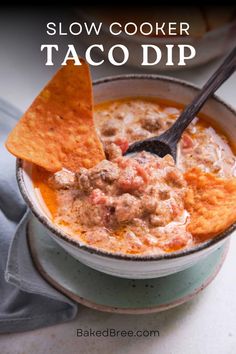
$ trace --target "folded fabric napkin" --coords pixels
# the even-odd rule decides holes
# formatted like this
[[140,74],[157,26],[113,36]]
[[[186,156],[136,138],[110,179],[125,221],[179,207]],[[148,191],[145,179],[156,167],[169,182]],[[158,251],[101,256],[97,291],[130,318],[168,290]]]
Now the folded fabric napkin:
[[15,158],[8,153],[4,146],[4,142],[8,133],[15,124],[21,113],[16,109],[4,101],[0,99],[0,333],[18,332],[30,330],[59,323],[73,319],[77,315],[78,305],[68,298],[56,290],[42,278],[33,265],[26,238],[26,227],[29,216],[29,213],[18,190],[15,175]]

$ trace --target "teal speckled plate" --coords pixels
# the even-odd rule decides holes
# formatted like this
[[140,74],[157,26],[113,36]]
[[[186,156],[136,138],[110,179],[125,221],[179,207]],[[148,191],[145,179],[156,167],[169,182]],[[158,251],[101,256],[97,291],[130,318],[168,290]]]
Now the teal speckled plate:
[[45,234],[43,226],[32,216],[28,226],[28,238],[32,256],[36,266],[42,275],[47,280],[56,288],[74,300],[84,305],[101,311],[136,314],[162,311],[181,304],[191,299],[211,282],[219,271],[224,261],[229,245],[228,241],[204,260],[188,269],[172,275],[161,278],[142,280],[125,279],[111,276],[94,270],[84,265],[72,257],[65,251],[52,239]]

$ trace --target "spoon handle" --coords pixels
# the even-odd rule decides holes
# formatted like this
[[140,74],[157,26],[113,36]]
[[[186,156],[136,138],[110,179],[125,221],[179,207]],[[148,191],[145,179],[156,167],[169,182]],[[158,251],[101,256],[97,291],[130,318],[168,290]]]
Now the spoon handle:
[[235,70],[236,68],[236,46],[225,59],[218,69],[216,70],[206,83],[198,94],[194,99],[191,104],[187,105],[183,112],[172,126],[166,132],[162,134],[161,139],[167,143],[172,146],[176,145],[180,139],[183,132],[203,106],[206,100],[220,87],[222,83],[226,81]]

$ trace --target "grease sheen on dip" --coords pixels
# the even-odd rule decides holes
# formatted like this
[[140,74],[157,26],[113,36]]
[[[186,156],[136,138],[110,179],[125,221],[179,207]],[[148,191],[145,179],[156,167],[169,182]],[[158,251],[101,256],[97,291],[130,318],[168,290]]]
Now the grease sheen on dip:
[[184,195],[187,187],[183,174],[187,169],[196,166],[207,172],[211,172],[221,177],[227,178],[235,175],[235,157],[225,135],[218,129],[212,127],[208,120],[196,118],[186,130],[178,146],[177,167],[171,157],[160,158],[145,152],[140,153],[133,157],[122,157],[122,153],[126,150],[131,142],[160,134],[168,128],[180,114],[181,108],[175,104],[147,98],[130,98],[103,103],[95,107],[95,122],[106,152],[108,160],[104,160],[89,170],[82,168],[75,175],[66,169],[52,175],[35,166],[33,173],[36,190],[47,208],[54,222],[66,231],[71,237],[76,238],[85,243],[103,250],[128,254],[159,254],[193,246],[196,242],[187,229],[190,218],[184,207]]

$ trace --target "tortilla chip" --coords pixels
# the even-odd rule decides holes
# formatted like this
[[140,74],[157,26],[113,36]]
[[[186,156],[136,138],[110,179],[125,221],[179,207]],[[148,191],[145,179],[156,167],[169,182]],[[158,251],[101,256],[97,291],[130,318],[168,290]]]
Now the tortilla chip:
[[66,168],[72,171],[77,171],[81,166],[89,168],[95,165],[105,157],[102,145],[97,135],[93,119],[92,85],[88,65],[84,60],[80,59],[82,66],[75,66],[73,60],[69,60],[66,65],[58,71],[52,79],[41,92],[26,112],[22,117],[8,137],[6,144],[7,149],[14,155],[19,158],[26,160],[42,167],[49,171],[54,172],[63,168]]
[[204,241],[217,235],[233,224],[236,220],[236,178],[226,179],[219,178],[212,174],[202,172],[199,168],[194,168],[184,174],[189,187],[185,197],[185,207],[189,212],[191,217],[188,229],[197,240]]

